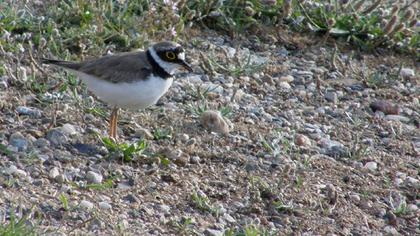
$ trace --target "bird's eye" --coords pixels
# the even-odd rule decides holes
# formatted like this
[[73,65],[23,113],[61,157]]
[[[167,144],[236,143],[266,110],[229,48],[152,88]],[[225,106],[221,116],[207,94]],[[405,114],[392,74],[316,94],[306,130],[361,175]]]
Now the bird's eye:
[[176,56],[174,52],[168,51],[167,53],[166,51],[166,56],[169,60],[173,60],[177,57]]

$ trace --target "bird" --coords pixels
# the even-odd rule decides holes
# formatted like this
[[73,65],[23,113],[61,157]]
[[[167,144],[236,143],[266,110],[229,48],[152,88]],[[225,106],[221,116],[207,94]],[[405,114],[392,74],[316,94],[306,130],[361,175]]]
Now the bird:
[[109,136],[117,141],[117,132],[118,112],[119,108],[136,109],[143,109],[156,103],[168,90],[172,84],[174,75],[184,69],[193,72],[191,65],[186,62],[185,53],[184,49],[180,44],[170,41],[163,41],[154,44],[145,50],[141,50],[116,54],[108,55],[95,59],[78,62],[41,58],[41,62],[45,64],[49,64],[61,67],[75,73],[93,94],[98,98],[112,107],[112,110],[109,121]]

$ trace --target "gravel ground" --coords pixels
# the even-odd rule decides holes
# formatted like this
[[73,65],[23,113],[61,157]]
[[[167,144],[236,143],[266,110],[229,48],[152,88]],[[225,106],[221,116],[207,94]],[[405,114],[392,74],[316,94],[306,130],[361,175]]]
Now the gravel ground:
[[[374,235],[419,235],[420,199],[420,143],[419,64],[412,59],[389,52],[366,54],[344,49],[337,50],[329,44],[317,43],[320,39],[302,38],[302,43],[279,41],[256,42],[252,37],[237,42],[212,32],[201,32],[184,44],[196,72],[179,76],[170,90],[155,106],[143,111],[123,111],[118,131],[122,141],[132,143],[142,138],[148,140],[147,152],[130,162],[122,162],[120,156],[110,154],[98,137],[106,136],[108,108],[79,85],[76,95],[58,90],[65,72],[44,67],[49,83],[57,83],[57,90],[44,93],[42,97],[23,86],[35,67],[18,68],[19,80],[4,75],[0,80],[0,222],[8,222],[13,208],[17,216],[27,215],[27,224],[35,226],[37,233],[59,235],[97,235],[114,234],[137,235],[220,235],[253,226],[271,235],[299,234]],[[87,111],[87,107],[107,111],[105,116]]]

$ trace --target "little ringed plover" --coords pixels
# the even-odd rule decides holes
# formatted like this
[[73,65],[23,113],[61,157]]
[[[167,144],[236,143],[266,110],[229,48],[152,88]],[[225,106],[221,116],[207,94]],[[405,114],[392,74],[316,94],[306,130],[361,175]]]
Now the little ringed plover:
[[99,99],[107,103],[113,107],[109,123],[110,127],[109,135],[116,140],[117,136],[117,128],[118,108],[142,109],[156,103],[161,96],[167,92],[173,81],[173,76],[179,69],[184,68],[192,72],[192,68],[185,60],[185,52],[181,45],[173,42],[165,41],[153,45],[145,51],[138,51],[112,55],[108,55],[97,59],[80,62],[74,62],[46,59],[42,59],[43,63],[56,65],[74,72]]

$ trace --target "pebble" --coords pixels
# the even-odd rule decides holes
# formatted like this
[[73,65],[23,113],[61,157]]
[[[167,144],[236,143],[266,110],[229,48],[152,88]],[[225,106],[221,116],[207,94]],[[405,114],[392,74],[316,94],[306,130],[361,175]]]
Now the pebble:
[[51,179],[55,179],[60,173],[58,168],[57,167],[53,167],[49,172],[49,176]]
[[92,202],[86,200],[82,200],[80,203],[80,207],[84,209],[89,210],[93,209],[94,205]]
[[302,134],[297,134],[296,137],[296,145],[300,146],[304,146],[307,147],[311,146],[311,140],[306,136]]
[[35,108],[28,107],[24,106],[18,106],[16,110],[19,115],[27,115],[33,118],[40,118],[42,115],[41,111],[39,109]]
[[159,211],[163,213],[164,214],[170,214],[170,212],[171,208],[167,205],[162,204],[162,205],[159,206]]
[[288,76],[283,76],[278,79],[280,82],[285,82],[290,83],[294,81],[294,77],[291,75],[286,75]]
[[9,175],[13,175],[18,169],[15,165],[11,165],[10,167],[5,169],[4,172],[5,174]]
[[319,141],[319,145],[326,150],[324,150],[325,154],[326,154],[332,157],[348,157],[349,153],[348,149],[342,144],[339,142],[331,140],[327,138],[323,138]]
[[204,235],[209,236],[223,236],[224,234],[224,232],[222,230],[210,229],[209,228],[204,231]]
[[27,174],[24,170],[18,169],[17,169],[14,174],[15,175],[21,177],[26,177],[27,175]]
[[396,105],[384,100],[377,100],[379,101],[375,101],[370,104],[370,108],[371,108],[373,112],[380,111],[384,113],[386,115],[397,115],[399,114],[401,110],[398,105]]
[[287,82],[286,81],[282,81],[278,83],[278,86],[283,89],[287,90],[291,89],[291,85]]
[[408,204],[407,208],[409,212],[417,213],[416,212],[418,211],[419,207],[415,204]]
[[61,184],[66,182],[67,180],[66,176],[64,174],[60,174],[54,178],[57,183]]
[[9,144],[17,148],[19,152],[20,151],[25,151],[27,148],[29,143],[27,139],[19,132],[16,132],[12,134],[9,139]]
[[1,80],[0,78],[0,89],[2,90],[6,90],[8,88],[8,84],[6,80]]
[[226,221],[227,222],[232,224],[236,222],[236,220],[229,214],[225,213],[223,216],[223,217]]
[[107,202],[103,201],[98,203],[99,208],[104,210],[108,210],[112,209],[112,206]]
[[46,147],[50,145],[50,143],[47,139],[43,138],[40,138],[38,139],[34,142],[33,143],[36,147],[41,148]]
[[75,135],[78,133],[75,127],[71,124],[65,123],[67,124],[64,124],[61,128],[62,132],[65,134],[70,136]]
[[393,185],[400,186],[404,181],[402,179],[397,177],[398,178],[395,178],[393,182],[395,184]]
[[388,225],[384,227],[384,231],[386,234],[387,235],[392,235],[390,236],[397,235],[401,235],[398,232],[393,226]]
[[154,137],[151,132],[147,129],[142,127],[138,127],[135,129],[134,136],[134,137],[142,139],[145,139],[152,140]]
[[356,204],[360,202],[360,200],[361,200],[359,195],[355,194],[351,194],[349,197],[352,202],[356,203]]
[[200,157],[198,156],[191,156],[189,162],[192,164],[199,164],[200,162]]
[[409,79],[414,77],[415,75],[415,71],[413,69],[409,68],[401,68],[400,73],[401,76],[405,79]]
[[336,92],[332,91],[327,91],[324,96],[325,99],[330,102],[334,103],[334,104],[338,102],[338,97]]
[[129,194],[125,196],[124,195],[123,200],[130,202],[128,203],[136,203],[140,202],[139,198],[136,196],[132,194]]
[[400,115],[386,115],[385,118],[385,120],[394,121],[399,121],[404,123],[408,123],[410,120],[410,119],[404,116]]
[[372,172],[375,172],[373,171],[377,170],[378,167],[376,162],[370,161],[372,162],[367,162],[364,166],[365,168]]
[[102,175],[92,171],[88,171],[86,175],[86,179],[88,183],[98,184],[102,183],[103,177]]
[[213,132],[225,134],[229,133],[229,127],[227,123],[220,113],[221,112],[215,111],[210,110],[205,112],[201,115],[201,124],[207,129]]
[[68,138],[62,130],[61,128],[54,128],[50,130],[49,130],[47,134],[47,140],[49,140],[51,144],[55,145],[56,146],[62,145],[68,142]]
[[420,189],[420,181],[417,179],[409,176],[409,177],[406,178],[404,182],[406,185],[411,186],[415,188]]

